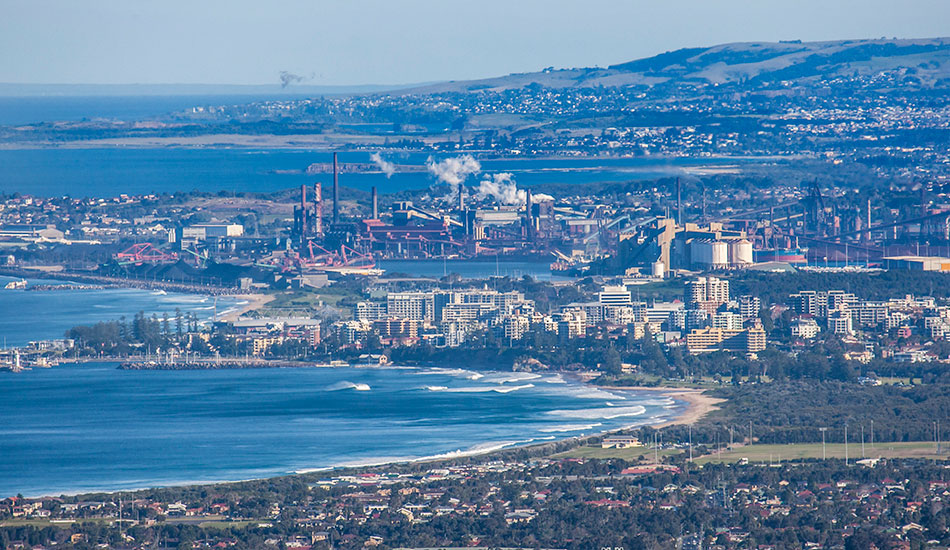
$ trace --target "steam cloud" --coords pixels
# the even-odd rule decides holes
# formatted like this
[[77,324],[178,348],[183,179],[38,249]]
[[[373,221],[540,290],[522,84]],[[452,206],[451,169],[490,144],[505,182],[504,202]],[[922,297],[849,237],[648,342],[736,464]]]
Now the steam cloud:
[[489,197],[493,197],[500,203],[504,205],[518,205],[526,203],[526,191],[517,189],[511,173],[503,172],[488,176],[487,174],[484,179],[480,182],[476,195],[478,199],[484,199]]
[[281,71],[279,76],[281,83],[281,89],[285,88],[292,84],[301,82],[305,80],[305,77],[286,71]]
[[391,177],[395,172],[395,165],[392,163],[385,160],[381,157],[380,153],[376,152],[371,155],[371,159],[379,168],[385,175],[387,179]]
[[431,157],[426,161],[427,168],[430,173],[437,177],[439,181],[446,183],[454,187],[461,185],[469,175],[479,173],[481,169],[480,163],[470,155],[465,155],[457,157],[445,159],[439,162],[434,161]]

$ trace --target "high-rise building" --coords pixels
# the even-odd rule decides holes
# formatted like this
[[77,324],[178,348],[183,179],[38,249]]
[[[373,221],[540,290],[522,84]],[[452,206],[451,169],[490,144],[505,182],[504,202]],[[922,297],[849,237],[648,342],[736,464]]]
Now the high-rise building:
[[620,286],[605,286],[602,291],[598,294],[598,299],[599,303],[607,305],[628,305],[632,303],[632,299],[631,294],[627,287],[622,285]]
[[433,297],[431,293],[419,292],[404,292],[400,293],[390,293],[387,298],[387,311],[390,318],[406,319],[431,322],[433,319]]
[[686,294],[686,305],[688,309],[701,309],[706,311],[711,314],[715,312],[721,305],[729,301],[729,281],[713,277],[700,277],[687,283]]
[[746,295],[739,297],[739,310],[740,316],[744,319],[749,319],[758,317],[761,307],[761,303],[759,297],[755,296]]

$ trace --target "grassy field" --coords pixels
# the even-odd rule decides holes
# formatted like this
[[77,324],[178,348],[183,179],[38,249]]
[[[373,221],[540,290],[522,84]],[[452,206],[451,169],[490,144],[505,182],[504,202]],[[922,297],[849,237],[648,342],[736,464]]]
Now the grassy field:
[[922,378],[896,377],[879,377],[879,379],[883,384],[888,385],[895,385],[901,383],[908,385],[917,385],[922,384]]
[[261,313],[278,312],[289,310],[303,311],[314,310],[324,305],[337,307],[341,301],[347,298],[354,300],[360,298],[357,294],[344,290],[337,290],[332,287],[321,289],[287,291],[274,294],[274,299],[261,308]]
[[[653,375],[641,373],[632,373],[615,377],[615,382],[608,385],[625,386],[642,386],[664,388],[711,389],[731,385],[731,378],[722,379],[717,381],[714,377],[700,377],[692,380],[670,379],[666,379]],[[762,376],[760,380],[764,383],[772,382],[770,378],[766,376]],[[742,382],[749,382],[749,377],[741,377]]]
[[239,529],[247,527],[250,525],[256,525],[262,522],[257,520],[239,520],[237,521],[207,521],[201,522],[197,525],[202,528],[227,529],[234,528]]
[[110,525],[115,521],[111,518],[83,518],[68,522],[64,521],[59,521],[53,522],[48,519],[34,518],[28,519],[10,519],[0,522],[0,527],[15,527],[30,526],[38,528],[43,528],[52,526],[67,527],[74,523],[92,522]]
[[[602,448],[599,446],[582,446],[551,456],[554,458],[583,458],[604,459],[617,458],[629,461],[638,461],[642,455],[644,461],[652,462],[654,458],[654,454],[653,449],[645,446],[640,446],[621,449],[619,448]],[[666,456],[677,454],[683,451],[672,449],[660,450],[658,454],[661,459]]]
[[[810,444],[765,445],[737,446],[730,450],[724,449],[721,454],[695,458],[697,463],[718,462],[736,462],[742,459],[747,459],[751,462],[775,462],[822,458],[822,444]],[[933,442],[899,442],[895,443],[876,443],[873,449],[869,443],[865,445],[863,457],[860,443],[848,444],[848,459],[859,460],[863,458],[950,458],[950,443],[942,444],[941,453],[936,455]],[[605,449],[598,446],[581,446],[552,456],[552,458],[577,458],[608,459],[615,458],[635,462],[639,461],[654,462],[654,453],[650,447],[641,446],[624,449],[610,448]],[[826,444],[825,449],[826,458],[845,459],[845,444]],[[658,453],[660,458],[683,453],[682,449],[664,449]]]
[[[697,463],[716,462],[734,462],[745,458],[752,462],[767,462],[822,458],[822,443],[810,444],[764,445],[743,446],[697,459]],[[861,444],[848,444],[847,454],[849,459],[874,458],[948,458],[950,454],[950,445],[943,444],[940,455],[935,454],[934,442],[899,442],[895,443],[876,443],[873,449],[869,444],[865,445],[863,458]],[[845,444],[826,444],[825,449],[825,457],[830,458],[845,459]]]

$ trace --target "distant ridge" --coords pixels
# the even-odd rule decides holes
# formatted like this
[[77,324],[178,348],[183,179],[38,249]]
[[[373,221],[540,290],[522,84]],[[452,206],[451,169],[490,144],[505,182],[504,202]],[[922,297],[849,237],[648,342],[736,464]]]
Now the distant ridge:
[[517,89],[531,84],[554,88],[611,86],[652,86],[668,84],[714,85],[740,82],[759,83],[797,80],[821,77],[830,78],[872,74],[884,71],[904,71],[909,79],[924,87],[950,86],[950,38],[931,38],[927,39],[869,39],[810,42],[795,41],[732,43],[708,47],[686,48],[602,68],[557,69],[470,81],[455,81],[402,90],[403,94]]

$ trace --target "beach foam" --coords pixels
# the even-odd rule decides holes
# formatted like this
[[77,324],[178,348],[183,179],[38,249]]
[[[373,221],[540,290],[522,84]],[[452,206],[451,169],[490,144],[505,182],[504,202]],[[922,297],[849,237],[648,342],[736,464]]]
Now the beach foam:
[[645,407],[636,404],[636,406],[618,407],[607,407],[571,410],[567,409],[552,410],[547,413],[548,415],[557,416],[565,418],[596,419],[612,419],[643,415],[646,411]]
[[326,387],[325,389],[328,391],[337,391],[351,389],[357,391],[370,391],[371,387],[367,384],[363,383],[356,383],[348,381],[342,381]]
[[444,386],[425,386],[425,389],[432,391],[440,391],[450,393],[486,393],[491,392],[507,394],[515,391],[534,387],[533,383],[516,386],[488,386],[462,387],[452,388]]
[[591,424],[568,424],[548,427],[538,430],[543,433],[556,433],[580,431],[588,431],[593,430],[598,427],[602,426],[602,423],[595,423]]

